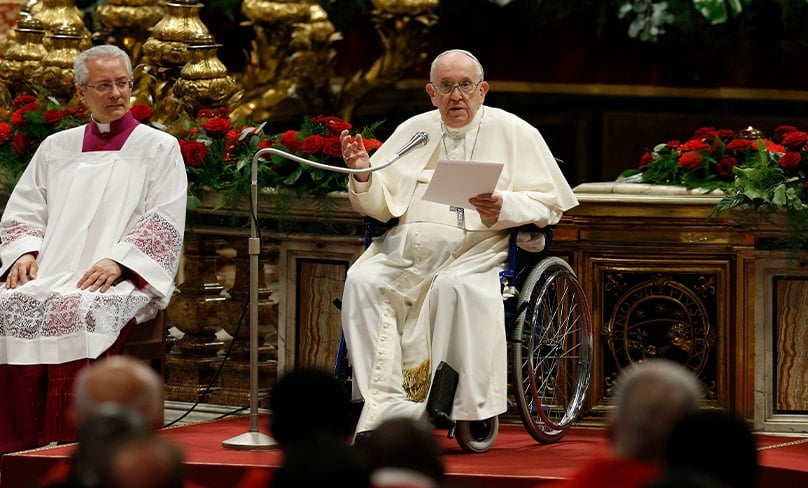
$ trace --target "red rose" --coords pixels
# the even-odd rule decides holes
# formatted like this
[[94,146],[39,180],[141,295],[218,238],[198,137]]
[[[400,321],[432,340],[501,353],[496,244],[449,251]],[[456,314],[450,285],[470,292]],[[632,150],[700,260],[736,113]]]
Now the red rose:
[[716,133],[716,129],[713,127],[703,127],[696,130],[693,135],[691,139],[702,140],[712,138]]
[[342,158],[342,146],[339,136],[332,136],[325,138],[322,151],[326,155],[337,158]]
[[313,123],[325,126],[329,131],[329,135],[339,135],[344,130],[352,130],[352,125],[348,122],[335,116],[326,116],[320,115],[312,119]]
[[281,144],[289,150],[290,152],[295,153],[300,149],[300,143],[298,139],[298,132],[294,130],[289,130],[284,132],[281,138]]
[[365,150],[370,154],[381,146],[381,142],[377,139],[373,138],[369,139],[363,139],[362,140]]
[[[776,153],[785,153],[786,151],[785,146],[776,143],[768,139],[763,139],[766,148],[769,152]],[[757,149],[756,143],[753,147]]]
[[142,123],[146,123],[150,120],[154,113],[154,111],[150,105],[146,104],[137,104],[132,106],[130,111],[135,119]]
[[784,134],[781,140],[782,145],[792,150],[800,150],[808,141],[808,133],[801,131],[792,131]]
[[666,142],[665,146],[669,149],[674,149],[680,146],[681,142],[678,140],[671,140],[667,142]]
[[259,142],[258,147],[259,151],[261,149],[269,148],[273,147],[273,141],[269,140],[263,140]]
[[709,148],[710,146],[706,143],[700,140],[691,139],[678,147],[678,150],[684,153],[684,152],[697,151],[701,151]]
[[29,143],[28,137],[22,132],[17,132],[14,136],[12,142],[12,150],[17,157],[23,157],[27,151]]
[[28,120],[24,117],[27,112],[38,110],[41,106],[38,102],[33,102],[25,105],[14,111],[11,117],[11,123],[16,126],[21,126],[27,124]]
[[208,135],[212,137],[224,137],[232,128],[232,124],[228,119],[220,118],[214,118],[207,121],[202,125]]
[[722,159],[717,163],[716,170],[719,175],[725,178],[729,178],[733,176],[733,169],[737,164],[737,159],[733,157],[726,157]]
[[776,127],[774,132],[775,136],[776,139],[780,139],[786,134],[793,131],[795,131],[798,129],[796,127],[788,125],[783,125]]
[[179,141],[182,155],[187,165],[193,167],[200,167],[203,165],[204,159],[208,156],[209,150],[207,146],[199,141],[180,139]]
[[13,131],[11,125],[6,122],[0,122],[0,144],[4,144],[11,139]]
[[799,169],[802,158],[798,152],[793,151],[789,151],[782,155],[779,161],[779,165],[784,169],[788,171],[795,171]]
[[65,111],[56,109],[57,110],[47,110],[43,112],[43,122],[50,125],[53,125],[59,122],[63,119],[65,115]]
[[724,140],[728,140],[736,136],[735,131],[728,129],[722,129],[717,131],[716,135],[719,139]]
[[302,143],[301,147],[301,151],[306,154],[312,155],[317,153],[323,148],[324,140],[323,136],[317,135],[311,135],[305,139]]
[[29,95],[20,95],[13,100],[12,103],[13,106],[18,109],[23,107],[28,104],[36,102],[36,97]]
[[746,150],[755,149],[756,147],[754,141],[746,139],[735,139],[728,142],[725,147],[725,150],[730,152],[737,153]]
[[641,156],[639,164],[639,168],[641,168],[641,169],[646,167],[654,161],[654,157],[650,151],[645,151],[643,155]]
[[700,153],[694,151],[690,151],[683,154],[679,157],[679,165],[686,170],[692,170],[698,168],[702,163],[702,157]]

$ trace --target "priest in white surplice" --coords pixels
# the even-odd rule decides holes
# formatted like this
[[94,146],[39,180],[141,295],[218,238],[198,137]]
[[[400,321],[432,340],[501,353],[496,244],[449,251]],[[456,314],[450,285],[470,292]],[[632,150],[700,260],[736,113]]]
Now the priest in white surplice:
[[[342,133],[343,154],[349,168],[363,168],[387,161],[418,131],[428,132],[428,144],[408,151],[395,164],[370,174],[357,174],[350,177],[349,194],[353,206],[359,213],[384,221],[397,216],[399,224],[373,243],[348,270],[342,301],[342,325],[351,361],[354,396],[365,401],[356,432],[371,431],[384,420],[395,416],[422,417],[433,374],[440,361],[445,361],[461,374],[451,414],[455,420],[482,420],[507,411],[506,345],[503,303],[498,276],[506,261],[509,229],[531,222],[541,227],[557,223],[563,212],[578,203],[539,131],[511,113],[482,104],[489,87],[480,64],[471,53],[453,49],[435,57],[426,90],[436,110],[415,116],[401,124],[370,159],[360,137]],[[505,165],[494,192],[469,199],[475,210],[461,210],[420,199],[439,159],[499,162]]]
[[75,64],[76,91],[93,116],[89,124],[54,134],[42,142],[11,195],[0,222],[0,300],[0,406],[0,452],[29,448],[49,442],[75,440],[73,428],[64,417],[76,372],[95,358],[118,351],[128,329],[150,318],[167,305],[172,294],[183,241],[187,193],[187,179],[178,142],[172,135],[139,123],[129,111],[133,74],[128,54],[114,46],[97,46],[79,55]]

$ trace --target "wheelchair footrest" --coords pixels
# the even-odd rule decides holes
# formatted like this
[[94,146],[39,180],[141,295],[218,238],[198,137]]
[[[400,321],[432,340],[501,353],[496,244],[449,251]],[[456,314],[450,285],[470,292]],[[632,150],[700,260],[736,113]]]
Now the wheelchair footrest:
[[455,422],[451,417],[451,413],[459,377],[458,373],[450,366],[446,362],[442,361],[438,364],[433,380],[427,400],[426,409],[430,421],[437,428],[446,428],[450,430],[449,438],[453,436],[455,426]]

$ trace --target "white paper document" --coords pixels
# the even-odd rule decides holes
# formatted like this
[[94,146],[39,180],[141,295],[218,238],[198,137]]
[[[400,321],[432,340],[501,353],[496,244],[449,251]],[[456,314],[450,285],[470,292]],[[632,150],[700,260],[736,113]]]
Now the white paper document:
[[429,201],[446,204],[452,206],[467,208],[474,208],[468,202],[469,198],[482,194],[493,192],[503,168],[503,163],[454,160],[439,160],[431,180],[422,198]]

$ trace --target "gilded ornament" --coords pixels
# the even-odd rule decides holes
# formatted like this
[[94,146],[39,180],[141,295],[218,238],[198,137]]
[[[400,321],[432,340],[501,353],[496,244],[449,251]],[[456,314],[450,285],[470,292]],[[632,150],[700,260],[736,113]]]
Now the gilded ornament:
[[[79,10],[72,0],[42,0],[31,7],[31,15],[35,18],[41,21],[43,26],[48,33],[52,33],[58,28],[65,26],[73,28],[82,37],[81,49],[85,49],[91,47],[91,38],[90,33],[86,26]],[[46,48],[50,48],[50,39],[47,35],[43,40]]]
[[245,0],[242,4],[242,12],[247,18],[257,22],[261,22],[269,24],[291,24],[297,22],[303,22],[309,19],[309,2],[289,0],[285,1]]
[[430,12],[438,6],[440,0],[372,0],[372,3],[375,8],[385,12],[401,15],[419,15]]
[[50,40],[50,49],[41,61],[41,65],[33,74],[33,80],[36,85],[46,89],[49,94],[65,104],[75,96],[73,64],[82,49],[83,35],[73,27],[67,25],[58,27],[53,33],[46,35]]
[[15,28],[16,36],[16,41],[8,46],[4,58],[0,63],[0,75],[10,93],[3,96],[17,95],[31,90],[29,83],[33,78],[33,74],[40,65],[42,58],[48,53],[43,44],[45,30],[40,20],[29,17],[19,19]]
[[188,45],[188,52],[189,60],[181,70],[179,78],[173,88],[174,96],[186,104],[197,109],[203,107],[225,105],[228,100],[237,90],[236,82],[229,75],[226,67],[217,57],[217,48],[222,45],[215,43],[213,36],[209,34],[199,34],[190,39]]
[[118,45],[128,52],[134,65],[139,64],[142,53],[142,46],[148,37],[149,31],[163,16],[163,9],[156,0],[109,0],[107,5],[99,5],[96,10],[96,17],[103,30],[93,37],[104,39],[104,42]]
[[193,0],[177,0],[165,4],[165,15],[154,27],[150,36],[143,46],[143,55],[146,62],[161,66],[180,67],[187,62],[187,41],[196,35],[210,33],[199,17],[199,10],[204,5]]

